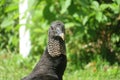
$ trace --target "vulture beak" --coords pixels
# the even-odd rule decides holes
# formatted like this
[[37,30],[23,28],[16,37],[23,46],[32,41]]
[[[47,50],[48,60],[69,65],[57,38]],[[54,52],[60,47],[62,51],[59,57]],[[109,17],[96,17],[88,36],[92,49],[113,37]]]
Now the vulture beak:
[[64,41],[64,33],[60,33],[59,35]]

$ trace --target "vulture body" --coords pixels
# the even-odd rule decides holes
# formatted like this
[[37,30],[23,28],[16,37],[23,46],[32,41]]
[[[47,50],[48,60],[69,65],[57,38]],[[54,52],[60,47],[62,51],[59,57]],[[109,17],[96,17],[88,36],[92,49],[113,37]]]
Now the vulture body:
[[22,79],[23,80],[62,80],[62,77],[64,73],[66,66],[67,62],[66,55],[66,51],[65,42],[64,38],[65,32],[64,24],[62,22],[58,21],[54,21],[51,25],[48,32],[48,43],[44,52],[40,60],[35,67],[31,73],[27,76]]

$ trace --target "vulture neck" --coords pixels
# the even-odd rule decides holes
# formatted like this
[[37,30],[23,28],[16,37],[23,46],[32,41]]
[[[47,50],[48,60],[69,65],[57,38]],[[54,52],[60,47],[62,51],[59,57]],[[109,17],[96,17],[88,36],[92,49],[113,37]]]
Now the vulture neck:
[[48,51],[50,55],[50,56],[55,57],[57,57],[61,55],[61,54],[65,55],[66,51],[65,45],[65,41],[63,40],[59,37],[49,37],[48,42]]

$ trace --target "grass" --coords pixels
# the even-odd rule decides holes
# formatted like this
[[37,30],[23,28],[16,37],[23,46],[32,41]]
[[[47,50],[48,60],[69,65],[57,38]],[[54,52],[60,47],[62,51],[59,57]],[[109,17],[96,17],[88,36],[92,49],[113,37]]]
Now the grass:
[[[120,78],[120,67],[116,64],[112,66],[110,66],[107,62],[97,61],[93,61],[86,65],[84,70],[82,69],[78,69],[74,67],[72,66],[74,65],[69,64],[69,61],[67,67],[67,68],[64,75],[63,80],[119,80]],[[37,56],[33,57],[29,56],[29,57],[25,59],[23,58],[18,54],[0,54],[0,80],[19,80],[26,75],[30,73],[32,69],[35,65],[38,60],[39,60],[39,56],[35,57]]]

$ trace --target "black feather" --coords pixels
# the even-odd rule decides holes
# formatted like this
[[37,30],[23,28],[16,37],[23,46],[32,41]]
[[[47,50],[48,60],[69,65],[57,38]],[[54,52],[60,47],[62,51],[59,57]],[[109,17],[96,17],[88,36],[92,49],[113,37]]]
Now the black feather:
[[64,73],[66,66],[67,61],[66,57],[66,53],[65,40],[63,40],[61,36],[58,35],[62,33],[65,34],[65,30],[64,25],[63,23],[59,21],[56,21],[52,23],[48,33],[48,44],[40,60],[35,67],[31,73],[27,76],[22,79],[23,80],[62,80],[62,77]]

